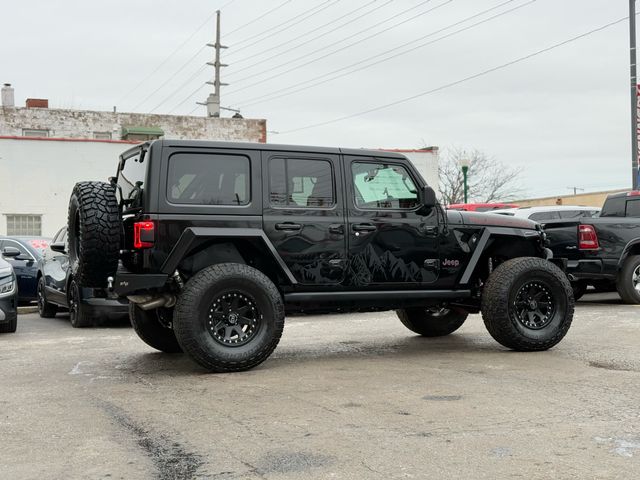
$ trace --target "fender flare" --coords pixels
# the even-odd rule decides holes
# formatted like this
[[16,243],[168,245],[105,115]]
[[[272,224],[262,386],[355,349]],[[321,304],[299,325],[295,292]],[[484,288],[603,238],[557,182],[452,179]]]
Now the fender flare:
[[195,240],[202,238],[230,239],[237,238],[251,238],[261,240],[265,247],[288,280],[294,285],[298,283],[296,279],[263,230],[251,228],[230,228],[208,227],[189,227],[184,230],[179,239],[164,262],[161,268],[162,273],[170,275],[175,271],[179,264],[190,249]]
[[621,269],[623,264],[629,256],[630,255],[630,251],[633,247],[638,246],[640,246],[640,238],[636,238],[628,242],[625,246],[619,259],[617,266],[619,271]]
[[[480,260],[480,259],[486,248],[488,242],[491,237],[518,237],[526,239],[537,237],[542,241],[544,234],[537,230],[527,230],[518,228],[506,227],[486,227],[482,232],[473,251],[472,255],[465,269],[459,282],[460,285],[467,285]],[[542,244],[540,248],[544,248]]]

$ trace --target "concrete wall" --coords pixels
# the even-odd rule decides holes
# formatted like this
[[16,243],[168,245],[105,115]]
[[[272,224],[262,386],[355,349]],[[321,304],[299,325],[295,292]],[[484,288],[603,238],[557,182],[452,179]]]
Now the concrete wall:
[[567,195],[518,200],[511,202],[521,206],[542,206],[565,205],[570,205],[591,206],[601,208],[608,195],[615,193],[623,192],[628,190],[609,190],[611,191],[592,192],[573,195]]
[[110,132],[113,140],[121,139],[122,126],[159,127],[165,132],[165,138],[262,142],[266,142],[266,119],[242,119],[126,113],[39,108],[16,108],[0,107],[0,136],[23,136],[23,129],[40,129],[49,131],[49,137],[70,138],[94,138],[94,132]]

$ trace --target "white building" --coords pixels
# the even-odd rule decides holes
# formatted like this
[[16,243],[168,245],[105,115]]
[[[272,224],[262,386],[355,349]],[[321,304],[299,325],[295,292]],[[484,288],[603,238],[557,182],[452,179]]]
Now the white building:
[[2,90],[2,105],[0,109],[0,235],[38,235],[51,236],[66,223],[67,207],[70,193],[76,182],[84,180],[105,180],[116,173],[118,156],[132,145],[142,141],[157,138],[261,142],[266,142],[266,119],[223,118],[87,111],[48,108],[48,100],[28,99],[25,107],[15,107],[12,88],[6,85]]

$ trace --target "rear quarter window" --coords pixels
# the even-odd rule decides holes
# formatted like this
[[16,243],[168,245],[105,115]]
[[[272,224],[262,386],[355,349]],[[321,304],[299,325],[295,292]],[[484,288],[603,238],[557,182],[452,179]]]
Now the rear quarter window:
[[146,177],[146,171],[148,162],[144,161],[144,157],[140,153],[127,158],[122,169],[118,175],[118,184],[121,190],[122,199],[130,199],[136,196],[136,192],[141,192],[143,188]]
[[250,161],[248,157],[241,155],[200,153],[175,153],[169,158],[168,179],[166,196],[169,202],[175,204],[217,205],[230,206],[238,206],[247,205],[250,200]]

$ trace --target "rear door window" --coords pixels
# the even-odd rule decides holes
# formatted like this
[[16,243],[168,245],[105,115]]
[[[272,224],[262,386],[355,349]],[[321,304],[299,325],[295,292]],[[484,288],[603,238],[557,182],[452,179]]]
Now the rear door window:
[[237,206],[247,205],[250,200],[250,159],[244,155],[199,153],[175,153],[169,159],[169,167],[167,189],[167,198],[171,203],[182,204]]
[[640,217],[640,199],[633,199],[635,200],[630,200],[626,202],[626,216],[629,217]]
[[625,217],[625,207],[626,197],[618,197],[616,198],[610,198],[605,201],[603,208],[600,214],[601,217]]
[[309,208],[326,208],[331,207],[335,204],[334,185],[332,167],[330,161],[315,159],[281,158],[272,158],[269,165],[270,202],[272,206],[292,208],[300,207]]

